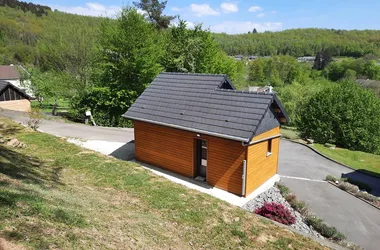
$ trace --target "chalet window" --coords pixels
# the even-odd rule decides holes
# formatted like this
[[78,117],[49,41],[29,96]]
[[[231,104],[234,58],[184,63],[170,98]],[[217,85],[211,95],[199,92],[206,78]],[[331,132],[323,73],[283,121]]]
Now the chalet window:
[[267,152],[267,157],[271,155],[272,155],[272,139],[270,139],[269,141],[268,139]]

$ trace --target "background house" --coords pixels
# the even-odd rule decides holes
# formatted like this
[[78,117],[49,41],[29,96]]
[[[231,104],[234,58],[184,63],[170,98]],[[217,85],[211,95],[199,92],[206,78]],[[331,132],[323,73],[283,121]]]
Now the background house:
[[24,90],[28,95],[33,96],[33,94],[31,88],[31,83],[29,79],[30,74],[20,65],[14,66],[16,65],[10,64],[12,65],[0,65],[0,79],[1,81],[5,81],[10,83],[16,87],[21,90]]
[[274,93],[269,94],[236,90],[226,75],[214,75],[171,73],[161,73],[148,87],[126,113],[124,117],[133,120],[134,124],[136,160],[157,166],[188,177],[206,181],[208,184],[241,196],[246,196],[277,174],[280,137],[280,123],[287,122],[288,118],[280,102]]
[[31,106],[30,101],[33,98],[27,94],[22,90],[15,86],[9,82],[3,81],[0,80],[0,108],[11,110],[19,111],[23,111],[25,112],[30,111]]

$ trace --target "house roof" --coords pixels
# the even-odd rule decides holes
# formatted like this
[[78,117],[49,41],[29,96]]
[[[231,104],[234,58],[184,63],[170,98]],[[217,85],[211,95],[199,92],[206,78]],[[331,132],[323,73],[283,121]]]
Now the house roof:
[[11,87],[12,88],[26,98],[30,100],[30,99],[34,99],[33,97],[29,95],[23,90],[6,81],[4,81],[0,80],[0,93],[8,87]]
[[16,66],[10,66],[0,65],[0,80],[11,80],[20,79],[20,74],[17,69]]
[[[268,111],[270,107],[279,108],[282,112],[278,114],[276,121],[278,126],[278,121],[280,117],[288,118],[281,104],[275,94],[267,94],[245,91],[236,91],[227,75],[192,74],[178,73],[161,73],[147,88],[123,116],[129,119],[147,122],[215,136],[244,142],[248,142],[255,136],[257,131],[261,131],[260,127],[273,127],[273,119],[264,119],[267,115]],[[262,121],[267,121],[272,124],[262,124]]]

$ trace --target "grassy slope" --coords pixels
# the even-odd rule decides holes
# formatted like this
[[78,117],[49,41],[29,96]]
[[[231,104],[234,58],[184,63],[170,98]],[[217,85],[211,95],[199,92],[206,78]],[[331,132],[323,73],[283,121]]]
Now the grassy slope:
[[15,149],[0,145],[0,236],[28,247],[37,249],[48,248],[73,249],[108,248],[125,249],[130,248],[169,249],[186,249],[190,248],[219,249],[255,248],[276,249],[323,249],[319,244],[281,228],[252,214],[209,196],[180,186],[155,175],[133,163],[125,162],[82,149],[59,138],[19,127],[4,118],[0,118],[2,122],[9,124],[6,129],[0,129],[0,133],[8,137],[15,137],[28,145],[25,149]]
[[376,174],[380,175],[380,155],[376,155],[368,153],[357,151],[353,151],[345,149],[338,148],[333,150],[328,148],[323,145],[315,144],[314,146],[317,150],[326,155],[330,157],[355,169],[358,169],[370,171]]

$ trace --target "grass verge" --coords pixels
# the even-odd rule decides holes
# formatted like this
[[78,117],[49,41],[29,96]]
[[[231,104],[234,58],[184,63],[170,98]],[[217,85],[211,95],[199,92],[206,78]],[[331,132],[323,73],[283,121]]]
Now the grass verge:
[[173,183],[148,171],[133,163],[122,161],[80,148],[67,142],[63,139],[23,128],[4,118],[0,118],[5,125],[0,127],[0,133],[5,137],[18,139],[28,146],[24,148],[11,148],[0,144],[0,237],[32,249],[185,249],[247,249],[251,248],[264,249],[325,249],[320,244],[268,222],[253,214],[209,196]]
[[346,149],[339,148],[333,149],[328,148],[323,145],[319,144],[314,144],[314,148],[323,154],[339,162],[349,166],[354,169],[359,170],[368,174],[380,177],[380,155],[371,154],[359,151],[353,151]]

